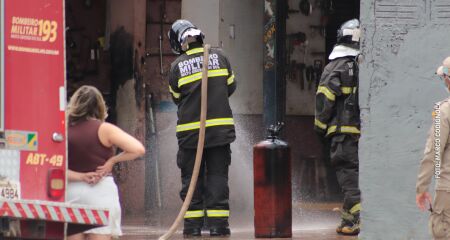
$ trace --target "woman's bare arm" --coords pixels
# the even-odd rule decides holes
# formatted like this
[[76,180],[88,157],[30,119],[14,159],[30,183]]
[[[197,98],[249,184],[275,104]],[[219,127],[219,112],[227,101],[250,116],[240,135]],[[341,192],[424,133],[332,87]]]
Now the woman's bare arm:
[[112,124],[108,123],[102,123],[99,129],[99,138],[102,144],[107,147],[115,146],[124,151],[119,154],[114,156],[107,160],[107,162],[102,166],[98,167],[97,173],[104,175],[111,172],[112,168],[115,164],[119,162],[133,160],[145,154],[145,149],[143,145],[135,138],[124,131],[118,127]]

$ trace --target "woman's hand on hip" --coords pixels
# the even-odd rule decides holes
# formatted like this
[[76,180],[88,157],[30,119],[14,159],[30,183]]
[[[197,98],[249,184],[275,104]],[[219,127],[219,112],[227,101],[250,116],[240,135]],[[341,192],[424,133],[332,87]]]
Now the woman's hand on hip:
[[112,159],[108,159],[110,160],[106,161],[104,165],[97,167],[96,173],[102,176],[102,177],[107,175],[108,174],[112,172],[113,167],[115,163]]
[[98,183],[102,177],[101,175],[95,172],[89,172],[87,173],[83,173],[81,177],[81,179],[82,181],[87,183],[93,185]]

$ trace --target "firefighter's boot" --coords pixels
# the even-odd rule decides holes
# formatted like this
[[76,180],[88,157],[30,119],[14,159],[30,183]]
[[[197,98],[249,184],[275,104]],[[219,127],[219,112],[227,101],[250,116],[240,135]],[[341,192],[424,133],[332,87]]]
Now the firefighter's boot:
[[229,228],[225,227],[226,228],[211,228],[210,231],[210,236],[216,236],[216,237],[220,236],[225,237],[230,235],[231,233]]
[[183,232],[183,237],[186,238],[192,238],[201,237],[201,229],[199,228],[191,228],[189,229],[184,229]]
[[353,207],[349,210],[351,211],[341,211],[341,216],[342,220],[340,225],[336,228],[336,232],[339,234],[346,235],[358,235],[360,231],[360,211],[361,207],[360,203],[353,205]]

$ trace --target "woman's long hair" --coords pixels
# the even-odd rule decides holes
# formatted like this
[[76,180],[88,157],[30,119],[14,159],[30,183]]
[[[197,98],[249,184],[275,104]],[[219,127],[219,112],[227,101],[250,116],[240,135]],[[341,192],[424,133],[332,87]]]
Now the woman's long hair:
[[97,119],[101,121],[105,121],[107,114],[107,108],[104,100],[99,90],[92,86],[84,85],[79,88],[73,95],[70,99],[67,110],[69,121],[69,125],[75,124],[80,121],[86,120],[89,118]]

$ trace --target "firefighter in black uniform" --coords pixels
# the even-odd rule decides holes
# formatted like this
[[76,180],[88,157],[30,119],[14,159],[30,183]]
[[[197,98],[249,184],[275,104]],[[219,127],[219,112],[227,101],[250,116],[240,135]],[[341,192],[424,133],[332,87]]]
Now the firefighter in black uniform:
[[[225,236],[230,235],[228,220],[229,214],[229,199],[228,172],[231,159],[230,143],[235,140],[235,131],[233,117],[228,98],[236,90],[236,82],[229,62],[221,50],[212,48],[210,52],[208,71],[208,101],[204,151],[202,164],[198,182],[189,208],[185,215],[183,235],[186,237],[201,236],[201,229],[206,219],[211,236]],[[169,39],[173,51],[180,56],[172,63],[169,75],[169,89],[178,108],[178,120],[176,130],[179,148],[177,156],[177,165],[181,169],[182,187],[180,194],[181,200],[185,199],[189,186],[195,159],[199,128],[203,55],[203,44],[204,34],[190,22],[185,20],[177,20],[172,26],[169,32]]]
[[315,130],[329,142],[330,150],[330,161],[336,172],[338,182],[344,194],[344,201],[342,213],[342,223],[336,228],[337,233],[347,235],[358,235],[360,223],[359,216],[361,207],[360,202],[360,191],[358,183],[359,171],[358,148],[358,142],[360,134],[360,115],[358,97],[358,70],[357,59],[359,55],[359,42],[360,36],[359,21],[355,19],[345,22],[338,31],[337,43],[329,57],[330,62],[325,68],[320,80],[316,96],[315,125]]

